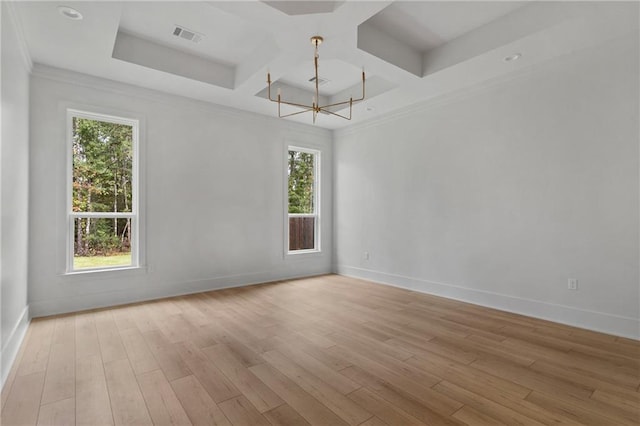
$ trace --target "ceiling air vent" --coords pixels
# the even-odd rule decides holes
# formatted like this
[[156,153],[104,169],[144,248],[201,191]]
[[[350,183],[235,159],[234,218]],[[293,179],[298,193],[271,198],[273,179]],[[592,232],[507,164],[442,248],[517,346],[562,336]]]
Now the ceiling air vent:
[[177,25],[176,25],[174,30],[173,35],[195,43],[199,43],[202,39],[203,35],[196,32]]
[[[322,86],[330,82],[330,80],[320,77],[318,77],[318,86]],[[308,80],[308,81],[314,84],[315,84],[316,77],[313,77]]]

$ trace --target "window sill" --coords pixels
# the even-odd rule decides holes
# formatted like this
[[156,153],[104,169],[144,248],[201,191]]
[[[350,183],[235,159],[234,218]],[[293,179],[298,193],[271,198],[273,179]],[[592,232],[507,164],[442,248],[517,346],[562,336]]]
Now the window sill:
[[296,258],[313,257],[322,255],[324,253],[320,250],[314,249],[312,250],[302,250],[288,251],[285,253],[285,257],[290,258]]
[[128,266],[126,267],[105,268],[70,271],[59,274],[62,276],[71,278],[75,277],[82,278],[88,278],[89,276],[93,276],[101,278],[109,278],[110,276],[135,275],[147,273],[147,266]]

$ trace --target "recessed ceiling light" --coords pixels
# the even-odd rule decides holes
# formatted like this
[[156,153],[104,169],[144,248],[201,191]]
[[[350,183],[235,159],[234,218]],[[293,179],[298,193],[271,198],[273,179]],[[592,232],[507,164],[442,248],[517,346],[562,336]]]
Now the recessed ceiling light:
[[505,57],[504,60],[506,62],[515,61],[513,60],[518,60],[523,55],[520,53],[515,53],[515,54]]
[[58,6],[58,9],[59,13],[66,17],[70,19],[77,20],[81,20],[83,19],[83,15],[77,10],[67,6]]

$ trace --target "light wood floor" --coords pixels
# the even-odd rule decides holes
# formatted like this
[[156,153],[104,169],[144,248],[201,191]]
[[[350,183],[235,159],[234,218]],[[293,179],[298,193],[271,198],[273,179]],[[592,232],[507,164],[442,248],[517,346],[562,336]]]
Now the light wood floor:
[[334,275],[207,293],[109,309],[34,320],[2,394],[2,425],[106,424],[247,425],[413,425],[462,424],[481,425],[552,424],[639,425],[640,343],[494,310],[343,277]]

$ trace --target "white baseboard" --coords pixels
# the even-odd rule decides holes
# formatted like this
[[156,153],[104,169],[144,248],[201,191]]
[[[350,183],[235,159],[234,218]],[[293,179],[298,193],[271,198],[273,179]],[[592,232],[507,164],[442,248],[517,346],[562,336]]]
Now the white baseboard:
[[534,300],[436,282],[344,265],[336,265],[333,270],[339,274],[364,279],[378,283],[462,301],[524,315],[609,334],[640,340],[640,320],[636,318],[624,317],[611,314],[580,309],[573,307]]
[[269,271],[247,274],[243,274],[165,285],[159,285],[151,287],[134,288],[124,291],[116,291],[79,295],[43,301],[30,301],[30,311],[33,318],[127,304],[209,291],[298,278],[327,274],[332,272],[330,267],[307,268],[303,271],[295,268],[288,270]]
[[23,310],[23,311],[13,328],[6,343],[2,349],[0,356],[1,371],[0,378],[0,389],[2,389],[9,374],[11,368],[14,362],[27,331],[30,320],[29,312],[29,306],[27,305]]

